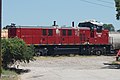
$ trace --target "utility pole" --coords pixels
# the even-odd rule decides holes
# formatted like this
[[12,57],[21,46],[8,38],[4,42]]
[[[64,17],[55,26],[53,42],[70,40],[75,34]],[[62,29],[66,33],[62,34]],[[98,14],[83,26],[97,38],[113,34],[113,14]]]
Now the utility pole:
[[1,46],[1,36],[2,24],[2,0],[0,0],[0,78],[1,80],[2,68],[2,59]]

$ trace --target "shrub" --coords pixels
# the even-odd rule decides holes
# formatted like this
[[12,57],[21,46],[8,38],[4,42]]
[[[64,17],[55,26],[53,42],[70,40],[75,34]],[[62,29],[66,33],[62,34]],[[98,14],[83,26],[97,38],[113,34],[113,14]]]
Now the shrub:
[[2,63],[4,64],[2,64],[5,69],[6,66],[7,68],[9,64],[13,64],[17,61],[24,62],[30,62],[28,61],[35,59],[33,57],[34,53],[34,49],[33,51],[34,47],[33,46],[29,46],[29,47],[26,45],[24,41],[18,38],[11,38],[7,39],[3,39],[1,40],[2,50],[2,60],[3,58]]

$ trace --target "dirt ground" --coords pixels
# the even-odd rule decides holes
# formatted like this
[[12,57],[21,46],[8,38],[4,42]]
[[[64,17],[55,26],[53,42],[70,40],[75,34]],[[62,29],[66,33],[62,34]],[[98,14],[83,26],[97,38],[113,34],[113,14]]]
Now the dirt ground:
[[120,69],[116,69],[119,67],[115,65],[111,65],[108,63],[112,63],[110,62],[115,61],[115,56],[77,56],[73,57],[61,56],[59,57],[38,57],[37,56],[36,61],[30,62],[29,64],[21,63],[19,68],[22,69],[26,70],[26,69],[31,71],[24,73],[20,75],[21,79],[22,80],[120,80],[120,74],[119,76],[120,70]]

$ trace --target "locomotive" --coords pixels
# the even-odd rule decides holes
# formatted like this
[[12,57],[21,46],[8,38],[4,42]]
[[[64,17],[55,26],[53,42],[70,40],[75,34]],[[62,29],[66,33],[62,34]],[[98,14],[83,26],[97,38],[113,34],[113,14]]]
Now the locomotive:
[[105,55],[109,54],[111,49],[111,45],[109,42],[109,32],[103,28],[103,24],[99,22],[94,20],[92,20],[88,21],[81,22],[76,26],[75,27],[74,22],[72,22],[72,26],[70,27],[61,27],[56,24],[56,21],[53,22],[55,23],[51,26],[17,26],[14,24],[9,25],[8,32],[8,37],[11,38],[17,37],[24,40],[27,45],[34,45],[36,53],[35,55],[41,55],[45,56],[50,55],[68,55],[72,54],[77,55],[75,54],[84,55]]

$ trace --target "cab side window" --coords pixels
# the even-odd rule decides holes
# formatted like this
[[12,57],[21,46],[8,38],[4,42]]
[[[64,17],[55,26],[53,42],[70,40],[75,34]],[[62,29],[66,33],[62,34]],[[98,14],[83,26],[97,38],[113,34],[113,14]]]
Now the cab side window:
[[62,30],[62,36],[66,36],[66,30]]
[[42,35],[45,36],[47,35],[46,31],[47,33],[46,29],[43,29],[42,31]]
[[53,31],[54,30],[50,29],[48,31],[48,36],[53,36]]
[[72,30],[68,30],[68,36],[72,36]]
[[96,29],[97,27],[97,32],[100,33],[102,32],[102,26],[97,26]]

